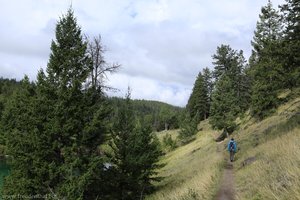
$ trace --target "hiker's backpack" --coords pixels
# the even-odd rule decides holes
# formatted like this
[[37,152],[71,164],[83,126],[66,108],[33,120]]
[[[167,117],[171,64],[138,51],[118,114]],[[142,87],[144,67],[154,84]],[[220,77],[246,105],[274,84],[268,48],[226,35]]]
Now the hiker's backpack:
[[235,142],[231,141],[229,146],[229,150],[232,151],[234,151],[234,143]]

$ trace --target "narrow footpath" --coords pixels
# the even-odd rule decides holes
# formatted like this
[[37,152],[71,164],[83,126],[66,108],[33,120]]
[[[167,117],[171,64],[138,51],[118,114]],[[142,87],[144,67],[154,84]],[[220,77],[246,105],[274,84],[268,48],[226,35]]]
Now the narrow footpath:
[[[221,180],[219,187],[219,189],[214,200],[234,200],[235,198],[234,184],[233,165],[234,164],[229,161],[229,158],[225,157],[226,163]],[[221,146],[223,142],[220,142],[217,147],[217,151],[221,153]]]
[[225,167],[221,181],[220,187],[218,192],[217,193],[215,200],[234,200],[234,184],[233,171],[233,167],[232,163],[228,162]]

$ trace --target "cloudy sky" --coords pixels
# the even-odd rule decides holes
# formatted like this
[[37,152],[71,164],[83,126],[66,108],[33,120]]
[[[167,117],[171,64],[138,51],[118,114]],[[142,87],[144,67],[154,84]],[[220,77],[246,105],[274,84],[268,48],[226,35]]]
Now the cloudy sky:
[[[0,0],[0,77],[21,79],[26,74],[34,81],[39,68],[46,68],[49,57],[51,40],[55,38],[55,26],[58,19],[67,11],[71,4],[83,32],[91,37],[101,34],[103,43],[107,50],[105,57],[108,62],[121,64],[122,68],[119,72],[109,77],[107,84],[118,89],[120,91],[109,95],[124,96],[129,85],[132,91],[132,99],[148,99],[161,101],[180,106],[185,106],[197,75],[200,70],[205,67],[213,68],[211,56],[215,53],[216,47],[222,44],[228,44],[235,49],[244,51],[246,59],[248,58],[251,50],[250,44],[261,7],[266,4],[268,0],[134,0],[20,0]],[[282,4],[285,0],[272,0],[274,6]]]

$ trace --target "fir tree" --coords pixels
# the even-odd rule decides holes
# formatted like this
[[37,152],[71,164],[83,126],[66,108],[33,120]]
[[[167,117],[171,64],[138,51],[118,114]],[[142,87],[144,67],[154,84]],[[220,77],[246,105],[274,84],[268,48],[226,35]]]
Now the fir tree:
[[187,107],[190,114],[191,118],[194,118],[197,114],[199,118],[199,119],[196,120],[199,121],[205,119],[207,114],[207,109],[208,103],[207,105],[208,93],[207,88],[205,88],[204,81],[204,79],[202,74],[201,71],[198,75],[196,80],[194,86],[193,90],[188,102]]
[[151,127],[145,127],[141,124],[136,126],[133,136],[132,140],[133,144],[132,148],[130,151],[131,157],[133,158],[132,162],[132,166],[131,170],[133,171],[133,178],[136,182],[134,199],[144,199],[146,195],[151,193],[154,189],[153,182],[161,181],[161,177],[157,177],[157,169],[161,168],[164,164],[158,164],[159,159],[162,155],[162,152],[160,148],[160,143],[158,139],[152,132]]
[[215,87],[212,94],[212,100],[210,112],[210,121],[214,128],[232,130],[235,126],[233,121],[236,117],[244,112],[248,109],[249,103],[249,97],[250,93],[249,88],[249,82],[247,78],[246,71],[246,62],[242,51],[238,52],[234,50],[228,45],[222,45],[217,48],[217,52],[213,56],[215,68],[213,73],[215,78],[216,78]]
[[282,24],[278,12],[272,6],[271,0],[266,6],[262,7],[261,11],[252,43],[253,48],[252,57],[252,62],[250,62],[250,67],[249,74],[251,75],[252,83],[252,89],[251,106],[252,114],[261,118],[265,117],[271,109],[276,107],[278,103],[277,96],[277,90],[283,87],[282,83],[284,79],[283,72],[281,55],[282,29]]
[[203,69],[203,75],[205,88],[207,88],[208,94],[207,96],[208,98],[206,102],[208,102],[209,105],[211,101],[211,96],[213,88],[213,74],[211,70],[207,67]]
[[179,138],[180,138],[182,143],[185,144],[193,140],[195,135],[195,133],[196,135],[198,130],[197,128],[199,121],[199,117],[197,114],[193,119],[188,113],[187,115],[183,121],[180,128],[179,134]]
[[281,10],[283,14],[285,28],[284,33],[284,41],[282,57],[284,65],[284,72],[285,76],[284,83],[286,88],[292,89],[300,85],[300,58],[299,54],[300,50],[300,6],[299,0],[286,0],[286,3],[281,6]]
[[234,121],[239,110],[237,102],[235,96],[235,92],[233,88],[233,84],[229,77],[227,76],[222,76],[216,84],[216,86],[212,95],[212,101],[210,113],[211,113],[210,120],[211,125],[212,124],[213,128],[220,129],[225,129],[226,132],[232,132],[234,129],[236,125]]
[[[26,89],[21,101],[17,101],[11,108],[16,109],[20,107],[20,103],[24,102],[24,111],[16,111],[15,118],[19,112],[22,117],[20,120],[12,119],[12,122],[18,125],[28,124],[17,129],[11,126],[7,130],[8,134],[14,136],[8,141],[9,151],[13,159],[12,172],[4,186],[4,194],[21,194],[38,195],[51,194],[54,198],[67,199],[94,199],[102,195],[98,189],[102,185],[103,165],[103,160],[99,153],[99,146],[102,142],[103,136],[107,132],[107,121],[108,111],[102,93],[96,90],[95,87],[86,89],[82,87],[88,77],[91,62],[86,52],[86,45],[83,41],[80,28],[77,23],[71,9],[59,21],[56,27],[56,40],[52,41],[50,59],[47,68],[47,75],[41,70],[38,75],[34,99],[29,96]],[[18,187],[11,187],[11,184],[20,182]],[[21,140],[21,136],[26,137]]]
[[37,148],[32,142],[39,143],[40,139],[36,137],[38,130],[36,129],[38,121],[35,117],[35,103],[36,93],[32,83],[31,85],[27,76],[21,82],[21,88],[16,92],[11,101],[7,106],[3,114],[2,123],[6,139],[7,153],[13,157],[11,164],[11,172],[4,183],[2,194],[7,195],[19,194],[26,195],[33,195],[38,194],[38,191],[45,192],[44,188],[41,188],[39,184],[40,179],[36,175],[37,167],[40,167],[37,162],[39,157]]
[[234,58],[236,54],[236,51],[232,49],[229,45],[223,45],[223,44],[219,47],[217,47],[216,55],[215,53],[212,57],[214,61],[213,62],[214,67],[213,76],[215,79],[215,81],[218,81],[221,76],[225,74],[230,74],[233,68],[233,66],[235,63]]
[[268,4],[265,6],[261,8],[261,12],[259,15],[259,20],[256,25],[256,29],[254,32],[254,36],[252,42],[251,40],[251,44],[253,47],[251,58],[250,60],[255,63],[259,62],[259,58],[263,55],[261,55],[263,50],[268,46],[276,41],[280,40],[282,37],[282,25],[283,27],[282,23],[281,18],[278,11],[273,8],[272,1],[268,0]]
[[203,72],[200,72],[197,77],[191,94],[186,107],[189,113],[191,118],[195,118],[197,115],[197,119],[194,120],[198,121],[198,122],[205,119],[209,116],[210,104],[210,98],[212,87],[211,73],[210,72],[208,68],[203,69]]
[[114,130],[112,134],[112,140],[110,144],[113,150],[112,161],[113,165],[116,169],[116,174],[115,176],[117,185],[115,185],[114,191],[115,199],[143,199],[145,194],[149,193],[151,190],[152,181],[155,174],[155,170],[161,166],[157,164],[158,159],[161,155],[161,152],[159,148],[159,142],[153,138],[151,128],[144,128],[136,122],[136,120],[132,110],[132,105],[130,99],[130,93],[127,93],[126,102],[119,110],[114,125]]

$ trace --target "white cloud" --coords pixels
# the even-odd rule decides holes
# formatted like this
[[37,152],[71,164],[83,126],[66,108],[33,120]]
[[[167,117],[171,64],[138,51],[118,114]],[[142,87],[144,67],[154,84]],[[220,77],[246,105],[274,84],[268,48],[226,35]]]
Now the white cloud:
[[[216,0],[212,1],[196,0],[109,0],[73,0],[72,5],[79,24],[84,32],[91,36],[101,34],[108,51],[105,56],[108,61],[123,64],[120,73],[111,77],[110,85],[119,88],[122,92],[116,95],[125,93],[128,85],[132,86],[133,98],[149,99],[164,101],[173,104],[184,106],[185,105],[198,72],[205,67],[211,67],[211,55],[215,53],[216,47],[222,44],[229,44],[235,49],[242,49],[248,58],[251,48],[250,43],[261,6],[265,5],[268,1],[254,0]],[[1,29],[0,36],[0,76],[20,79],[26,74],[34,79],[38,69],[47,65],[50,49],[51,40],[55,38],[55,25],[60,16],[65,13],[70,6],[71,1],[67,0],[0,0],[0,25]],[[285,0],[273,0],[275,7]]]
[[155,100],[160,101],[179,106],[184,106],[188,99],[189,95],[191,91],[191,88],[187,88],[186,86],[179,83],[167,84],[163,82],[156,80],[138,76],[131,76],[123,73],[119,73],[113,75],[109,77],[109,83],[120,90],[116,93],[109,91],[108,94],[111,96],[116,96],[125,97],[126,92],[127,94],[128,86],[131,90],[131,97],[134,99],[138,99]]

